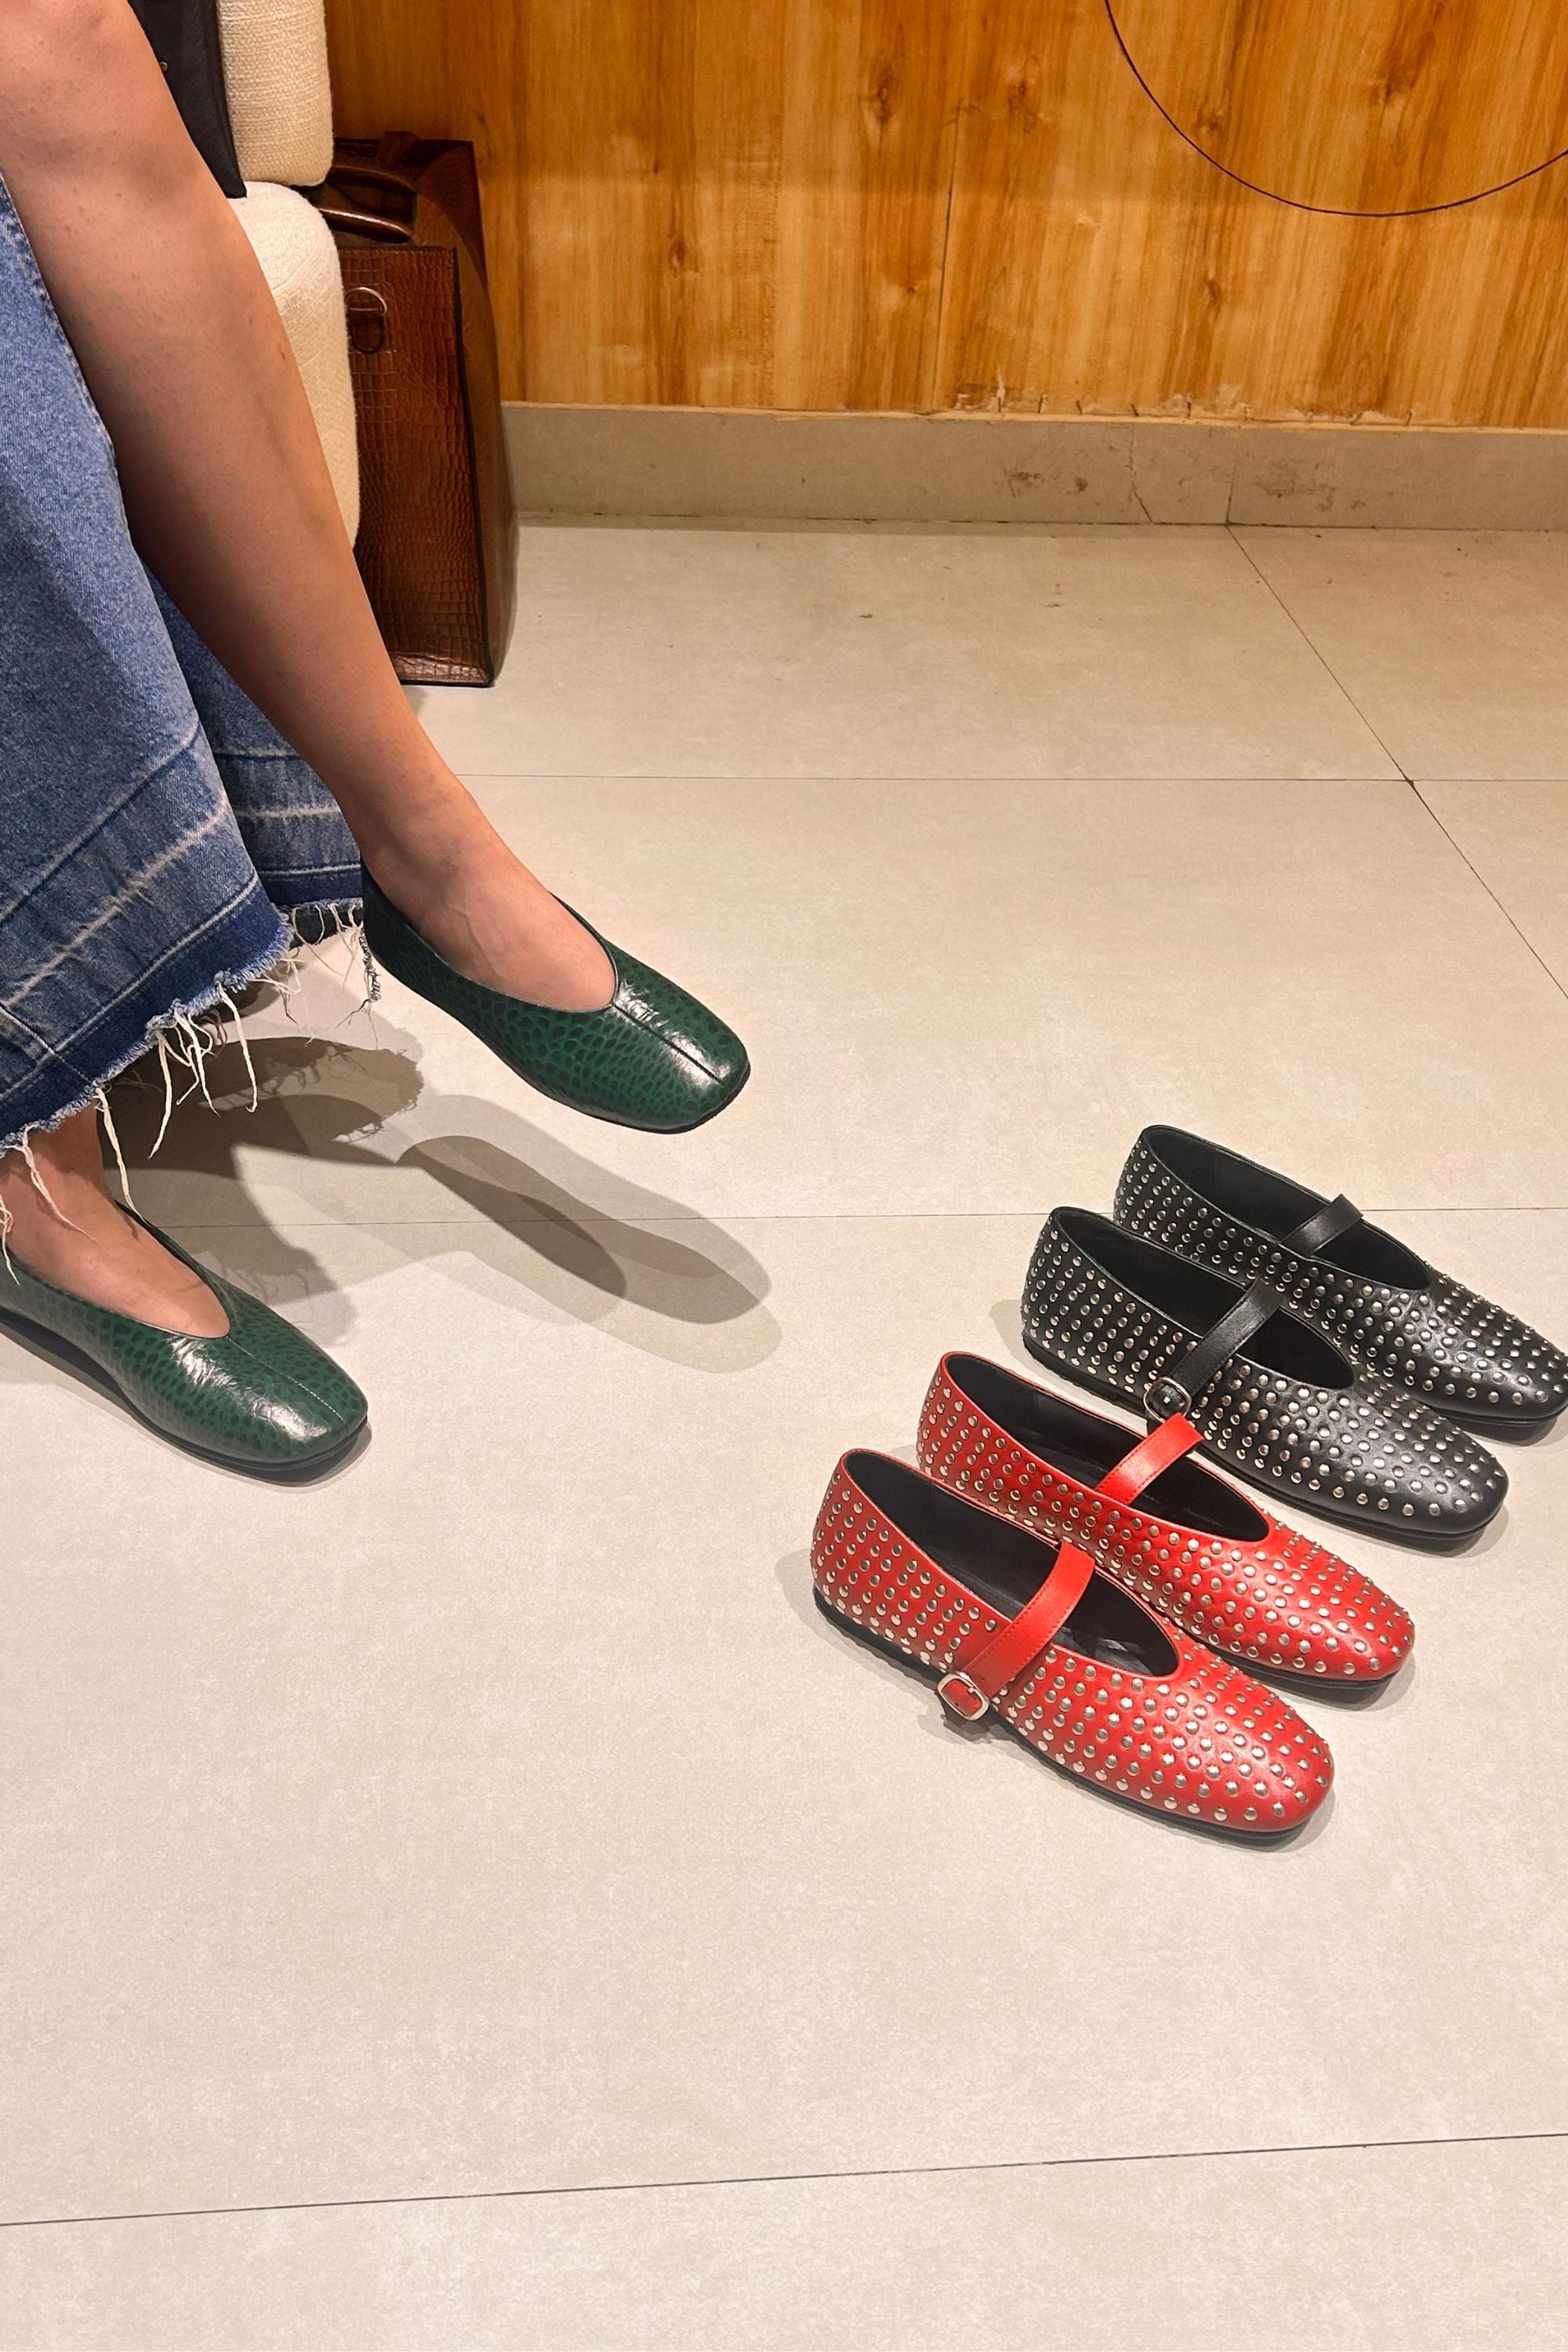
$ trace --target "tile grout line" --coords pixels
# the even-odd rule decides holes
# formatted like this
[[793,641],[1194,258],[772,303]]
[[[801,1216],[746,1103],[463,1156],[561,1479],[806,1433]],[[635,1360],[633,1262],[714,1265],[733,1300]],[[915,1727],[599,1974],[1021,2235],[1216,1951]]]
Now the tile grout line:
[[[1311,787],[1321,784],[1386,784],[1415,781],[1403,773],[1375,777],[1350,774],[1313,777],[1296,772],[1266,775],[1209,772],[1131,774],[1125,771],[1027,773],[1011,770],[975,774],[889,772],[680,772],[669,770],[626,771],[458,767],[451,762],[460,781],[610,784],[716,784],[823,785],[851,788],[874,783],[931,784],[958,788],[991,784],[1026,788],[1079,784],[1168,788],[1239,784]],[[1280,607],[1381,748],[1386,748],[1289,609]],[[1546,784],[1568,782],[1568,774],[1521,779],[1461,775],[1432,780],[1447,783],[1488,785],[1521,781]],[[1263,574],[1258,576],[1278,603],[1282,601]],[[1255,562],[1243,548],[1241,552],[1257,572]]]
[[1438,811],[1426,797],[1419,783],[1411,779],[1411,787],[1423,809],[1504,918],[1527,950],[1559,993],[1568,998],[1568,987],[1546,961],[1509,908],[1474,863],[1464,847],[1448,828]]
[[[642,1229],[697,1225],[815,1223],[1044,1222],[1052,1210],[1025,1207],[992,1210],[885,1210],[816,1212],[738,1209],[664,1216],[622,1215],[607,1211],[578,1210],[573,1220],[585,1225]],[[400,1230],[426,1227],[459,1232],[498,1231],[516,1235],[538,1230],[558,1230],[557,1221],[548,1216],[531,1217],[414,1215],[293,1216],[226,1219],[164,1212],[172,1229],[184,1233],[272,1233],[331,1230]],[[1561,1214],[1568,1212],[1568,1201],[1554,1202],[1405,1204],[1372,1203],[1369,1213],[1376,1217],[1457,1215],[1498,1216]]]
[[19,2218],[0,2221],[0,2230],[46,2229],[308,2211],[334,2211],[595,2196],[629,2195],[734,2187],[781,2187],[821,2182],[950,2178],[1134,2165],[1235,2161],[1259,2158],[1362,2153],[1436,2147],[1503,2147],[1568,2141],[1568,2128],[1163,2151],[1126,2151],[1109,2155],[987,2160],[973,2163],[850,2168],[735,2176],[702,2176],[493,2189],[269,2201],[243,2204]]
[[[1512,914],[1447,827],[1416,780],[1408,773],[1297,616],[1227,521],[1226,529],[1251,568],[1337,688],[1399,772],[1422,811],[1437,828],[1558,993],[1568,998],[1568,989],[1532,943]],[[1484,782],[1489,780],[1444,780],[1460,782]]]
[[1301,621],[1237,535],[1237,528],[1227,520],[1224,527],[1234,546],[1326,675],[1397,772],[1398,779],[1414,791],[1412,779],[1335,670]]
[[[1164,789],[1220,785],[1254,785],[1262,788],[1342,784],[1384,785],[1411,781],[1401,774],[1375,777],[1349,774],[1309,776],[1296,772],[1270,774],[1132,774],[1124,770],[1029,774],[1011,770],[975,774],[940,772],[864,772],[779,773],[765,772],[573,771],[559,769],[487,769],[449,761],[463,782],[609,784],[822,785],[852,789],[871,784],[931,785],[962,789],[989,784],[1021,788],[1115,785]],[[1455,782],[1489,782],[1493,778],[1453,778]],[[1331,671],[1327,673],[1342,694],[1345,692]]]

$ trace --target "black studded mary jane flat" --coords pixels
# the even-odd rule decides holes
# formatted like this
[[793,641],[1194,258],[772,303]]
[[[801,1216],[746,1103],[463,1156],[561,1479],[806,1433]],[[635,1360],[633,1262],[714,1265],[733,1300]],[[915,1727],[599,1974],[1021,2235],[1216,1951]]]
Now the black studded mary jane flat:
[[1235,1281],[1085,1210],[1054,1211],[1037,1244],[1021,1303],[1024,1339],[1032,1355],[1066,1378],[1144,1412],[1152,1426],[1180,1413],[1200,1432],[1206,1450],[1245,1479],[1286,1502],[1338,1523],[1427,1549],[1447,1550],[1471,1539],[1496,1517],[1507,1491],[1506,1475],[1484,1447],[1402,1387],[1353,1365],[1332,1343],[1287,1308],[1280,1293],[1264,1281]]
[[1169,1126],[1145,1129],[1126,1163],[1116,1196],[1116,1216],[1128,1229],[1241,1280],[1265,1279],[1281,1294],[1291,1311],[1323,1335],[1356,1366],[1409,1390],[1447,1417],[1489,1438],[1536,1435],[1568,1406],[1568,1355],[1520,1319],[1428,1265],[1390,1234],[1367,1222],[1344,1196],[1330,1200],[1214,1143]]

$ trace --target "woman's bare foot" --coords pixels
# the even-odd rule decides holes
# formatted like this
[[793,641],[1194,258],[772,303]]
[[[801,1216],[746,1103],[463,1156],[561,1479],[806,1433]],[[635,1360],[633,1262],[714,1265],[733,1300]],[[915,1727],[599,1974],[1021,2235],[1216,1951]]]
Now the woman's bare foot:
[[[95,1110],[80,1112],[53,1131],[34,1135],[31,1147],[37,1175],[18,1150],[0,1155],[0,1210],[10,1213],[5,1246],[25,1269],[68,1293],[164,1329],[215,1339],[228,1330],[228,1317],[212,1288],[112,1202],[104,1174]],[[0,1308],[5,1304],[6,1271],[0,1260]]]
[[610,1002],[615,983],[610,961],[597,941],[516,856],[465,793],[447,803],[436,824],[400,827],[396,838],[377,842],[368,861],[377,884],[433,949],[465,977],[531,1003],[573,1011],[598,1011]]

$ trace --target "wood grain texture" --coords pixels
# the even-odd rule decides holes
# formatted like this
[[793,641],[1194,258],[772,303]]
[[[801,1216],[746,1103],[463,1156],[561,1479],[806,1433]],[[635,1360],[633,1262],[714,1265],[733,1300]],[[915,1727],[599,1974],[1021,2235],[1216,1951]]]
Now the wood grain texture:
[[1255,185],[1306,205],[1385,214],[1467,200],[1532,169],[1568,146],[1568,10],[1536,0],[1110,0],[1130,58],[1157,100],[1206,155]]
[[438,12],[421,0],[329,0],[338,128],[350,136],[399,124],[477,139],[484,174],[507,393],[534,401],[919,408],[931,397],[965,0],[452,0]]
[[496,316],[503,397],[516,397],[525,291],[524,228],[531,210],[522,163],[525,10],[510,0],[451,0],[447,5],[426,5],[426,0],[326,0],[335,130],[341,136],[363,137],[398,129],[473,141],[481,183],[489,282]]
[[1568,257],[1568,177],[1563,166],[1465,207],[1402,220],[1345,218],[1298,210],[1238,186],[1173,134],[1125,68],[1100,0],[994,0],[971,44],[949,247],[937,399],[957,404],[991,400],[1026,408],[1278,417],[1374,415],[1418,422],[1521,425],[1568,422],[1568,311],[1556,294]]
[[[479,154],[506,392],[527,400],[824,409],[974,406],[1279,417],[1364,415],[1492,425],[1568,425],[1568,165],[1449,211],[1391,221],[1300,211],[1236,184],[1164,122],[1128,68],[1100,0],[328,0],[339,129],[358,135],[394,126],[474,138]],[[1551,152],[1568,112],[1568,12],[1555,0],[1117,0],[1126,37],[1164,103],[1218,162],[1290,194],[1372,210],[1450,201]]]

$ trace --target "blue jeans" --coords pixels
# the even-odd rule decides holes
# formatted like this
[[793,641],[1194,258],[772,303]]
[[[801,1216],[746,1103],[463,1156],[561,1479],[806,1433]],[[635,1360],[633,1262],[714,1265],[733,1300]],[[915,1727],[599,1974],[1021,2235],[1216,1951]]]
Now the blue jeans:
[[171,1024],[205,1010],[276,963],[299,929],[358,907],[359,856],[340,811],[319,780],[251,704],[143,570],[128,534],[111,450],[7,194],[0,182],[0,1151],[88,1105]]

